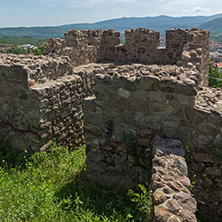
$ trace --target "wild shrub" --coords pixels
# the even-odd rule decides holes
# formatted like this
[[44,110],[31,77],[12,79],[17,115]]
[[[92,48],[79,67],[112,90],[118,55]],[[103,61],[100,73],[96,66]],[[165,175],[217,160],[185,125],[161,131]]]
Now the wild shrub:
[[139,192],[136,192],[130,189],[128,192],[128,194],[131,198],[131,202],[132,201],[136,203],[137,203],[137,208],[141,213],[140,220],[143,221],[152,221],[153,208],[152,199],[152,192],[151,190],[146,188],[145,185],[141,184],[139,184],[138,187],[140,188]]

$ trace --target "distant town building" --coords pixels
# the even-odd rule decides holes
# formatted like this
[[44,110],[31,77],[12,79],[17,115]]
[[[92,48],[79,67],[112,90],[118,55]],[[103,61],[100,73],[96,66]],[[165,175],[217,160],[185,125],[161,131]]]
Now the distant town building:
[[216,52],[210,52],[210,56],[209,54],[210,60],[211,58],[213,62],[222,62],[222,49],[219,49],[221,50],[217,50]]
[[26,44],[24,45],[20,45],[17,47],[23,48],[28,50],[29,49],[35,48],[34,47],[34,46],[30,44]]

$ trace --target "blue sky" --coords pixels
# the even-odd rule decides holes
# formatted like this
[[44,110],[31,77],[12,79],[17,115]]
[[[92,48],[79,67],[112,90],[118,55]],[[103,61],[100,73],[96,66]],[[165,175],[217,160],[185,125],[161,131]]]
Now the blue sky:
[[113,18],[128,17],[141,17],[150,16],[167,15],[176,17],[179,16],[211,15],[219,13],[222,13],[222,4],[221,0],[179,0],[0,0],[0,27],[35,26],[48,26],[88,22],[95,22]]

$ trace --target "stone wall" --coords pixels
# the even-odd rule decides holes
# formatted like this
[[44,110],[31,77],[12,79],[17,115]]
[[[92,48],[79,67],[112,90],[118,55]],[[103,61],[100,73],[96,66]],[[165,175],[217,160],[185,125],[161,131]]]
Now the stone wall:
[[[138,29],[134,30],[126,31],[126,40],[125,45],[120,45],[120,33],[110,30],[106,31],[98,30],[93,31],[91,30],[85,31],[71,30],[65,34],[65,39],[51,39],[46,51],[50,56],[42,56],[38,57],[5,55],[1,54],[0,59],[0,69],[1,75],[0,79],[2,86],[0,93],[0,102],[2,110],[1,114],[2,133],[2,141],[9,137],[14,138],[26,135],[25,140],[21,139],[14,139],[14,144],[20,148],[29,146],[29,142],[23,145],[24,141],[33,141],[36,145],[31,149],[36,150],[43,144],[53,136],[60,138],[71,137],[65,135],[71,135],[73,131],[77,132],[76,127],[71,126],[70,131],[66,129],[71,121],[68,116],[77,116],[71,107],[75,106],[73,101],[78,101],[83,99],[86,95],[92,95],[94,91],[94,82],[93,78],[97,71],[97,67],[89,65],[80,70],[78,66],[82,64],[86,64],[106,59],[110,60],[126,62],[159,63],[165,64],[170,63],[177,63],[177,68],[170,68],[164,75],[166,67],[162,67],[155,66],[149,70],[142,70],[145,74],[150,72],[156,75],[161,70],[160,76],[164,76],[166,82],[173,80],[173,84],[178,79],[192,86],[198,87],[207,84],[207,62],[209,39],[209,32],[197,29],[185,30],[181,29],[169,30],[166,33],[166,48],[159,48],[159,33],[146,29]],[[130,72],[134,79],[134,68],[126,67],[124,72]],[[81,104],[76,102],[78,115],[82,117],[81,110]],[[116,72],[115,66],[109,68],[110,73]],[[174,86],[164,87],[168,90],[175,91]],[[174,133],[170,133],[167,129],[167,135],[171,136]],[[59,120],[60,115],[64,121]],[[169,124],[166,119],[164,124]],[[65,120],[67,114],[69,120]],[[73,133],[80,136],[81,133]],[[32,124],[29,119],[33,119]],[[190,103],[195,100],[191,99]],[[60,111],[57,107],[61,107]],[[186,45],[186,51],[184,51]]]
[[74,67],[75,66],[95,62],[102,59],[101,53],[102,54],[103,53],[102,46],[102,39],[103,31],[99,30],[91,31],[93,30],[84,31],[80,31],[73,29],[75,30],[70,30],[69,32],[64,34],[64,39],[56,38],[58,39],[50,39],[46,49],[45,54],[48,54],[52,56],[55,55],[64,56],[68,56]]
[[[69,148],[85,143],[83,128],[83,101],[86,97],[84,108],[85,132],[87,148],[87,178],[95,182],[105,184],[116,189],[127,189],[150,180],[153,163],[153,185],[158,175],[162,163],[166,162],[168,168],[164,169],[167,175],[173,175],[172,168],[177,168],[180,172],[184,162],[184,158],[166,153],[156,152],[153,159],[153,139],[157,134],[165,138],[179,139],[183,142],[187,141],[190,149],[188,162],[190,175],[195,175],[196,186],[193,190],[200,211],[205,212],[210,209],[212,220],[220,221],[222,205],[222,189],[221,184],[222,178],[221,149],[222,135],[222,99],[221,90],[207,88],[208,77],[209,32],[197,29],[186,30],[180,29],[166,31],[166,48],[159,48],[159,33],[145,29],[127,30],[125,35],[126,41],[124,45],[120,45],[120,34],[112,30],[104,31],[84,31],[72,30],[65,34],[65,39],[51,39],[46,51],[51,56],[17,56],[0,54],[0,143],[5,142],[8,138],[16,148],[37,151],[44,149],[49,141],[55,137],[58,143]],[[167,183],[158,188],[153,186],[155,208],[162,209],[168,215],[169,221],[179,221],[190,216],[190,221],[195,221],[193,208],[187,212],[182,210],[184,201],[196,205],[192,198],[188,198],[188,182],[174,184],[175,180],[182,180],[174,176],[171,188],[175,193],[160,195]],[[109,60],[103,63],[91,63],[103,60]],[[162,175],[164,184],[167,178]],[[169,204],[168,214],[165,211]],[[175,206],[176,200],[180,205]]]
[[[197,29],[198,28],[192,28],[187,34],[187,40],[185,44],[184,45],[184,50],[181,57],[182,61],[181,60],[177,62],[177,65],[180,66],[193,67],[191,66],[195,65],[199,72],[203,75],[201,80],[200,85],[207,86],[208,86],[208,74],[209,66],[208,62],[209,58],[210,35],[209,31]],[[174,36],[170,33],[172,32],[171,30],[166,32],[167,36],[168,35]],[[173,37],[167,37],[170,39]]]
[[67,58],[54,58],[43,56],[38,57],[26,56],[20,56],[0,54],[0,82],[1,86],[0,93],[0,143],[5,142],[9,139],[16,148],[21,149],[28,149],[34,151],[38,151],[46,145],[51,139],[56,138],[58,143],[63,145],[67,145],[71,148],[84,143],[83,123],[83,115],[82,108],[83,98],[91,94],[93,87],[92,81],[93,73],[89,74],[86,72],[90,72],[90,66],[87,71],[82,70],[79,72],[77,67],[74,71]]
[[197,204],[196,200],[192,197],[189,189],[190,187],[190,181],[188,177],[188,170],[186,162],[184,158],[184,150],[182,144],[179,140],[171,139],[164,139],[156,135],[153,146],[153,151],[154,155],[153,159],[152,172],[153,172],[152,179],[153,202],[154,206],[154,216],[153,221],[163,222],[170,221],[175,221],[179,222],[186,221],[195,222],[197,221],[195,213],[197,209]]
[[[176,29],[166,31],[166,48],[159,48],[159,39],[160,35],[158,32],[147,29],[141,28],[139,29],[126,30],[125,35],[125,45],[120,44],[120,33],[110,30],[106,31],[98,30],[93,31],[91,30],[85,31],[71,30],[64,35],[64,40],[60,39],[51,39],[45,53],[51,55],[65,55],[69,57],[74,66],[105,60],[111,61],[132,62],[151,64],[174,64],[178,62],[178,65],[183,66],[191,67],[195,66],[202,74],[202,81],[199,82],[207,87],[208,64],[207,59],[209,55],[209,31],[202,30],[194,28],[190,30]],[[184,51],[185,55],[181,56]]]
[[[198,80],[201,79],[201,74],[194,68],[186,68],[168,65],[163,66],[151,65],[133,64],[129,65],[101,64],[100,73],[95,75],[95,97],[91,97],[86,100],[84,111],[85,129],[87,149],[87,168],[88,178],[94,182],[106,184],[115,187],[133,186],[131,185],[142,182],[149,177],[149,168],[151,161],[151,148],[150,141],[157,134],[163,137],[178,139],[185,143],[187,140],[193,157],[190,162],[191,174],[196,174],[196,187],[194,191],[199,200],[198,205],[204,202],[204,206],[209,208],[215,215],[219,215],[222,203],[221,195],[219,195],[221,191],[222,169],[221,164],[218,164],[212,154],[217,151],[221,151],[221,132],[222,122],[221,103],[222,99],[220,90],[206,88],[198,86]],[[129,176],[132,171],[134,176]],[[206,174],[203,175],[203,169]]]
[[[119,132],[117,126],[122,125],[128,125],[132,128],[149,130],[150,134],[157,132],[166,137],[177,138],[184,141],[188,139],[190,146],[203,147],[207,146],[213,143],[215,147],[219,146],[221,121],[221,106],[220,102],[222,98],[220,94],[220,90],[211,89],[211,91],[204,88],[201,90],[197,91],[200,74],[189,68],[183,68],[176,66],[164,66],[135,64],[127,65],[101,64],[101,72],[95,76],[95,92],[96,98],[91,101],[98,108],[94,112],[98,117],[103,116],[104,121],[109,118],[116,122],[114,130],[111,139],[117,139]],[[86,109],[86,115],[92,111]],[[103,132],[101,138],[106,138]],[[98,126],[102,127],[98,121]],[[89,119],[86,116],[86,121]]]

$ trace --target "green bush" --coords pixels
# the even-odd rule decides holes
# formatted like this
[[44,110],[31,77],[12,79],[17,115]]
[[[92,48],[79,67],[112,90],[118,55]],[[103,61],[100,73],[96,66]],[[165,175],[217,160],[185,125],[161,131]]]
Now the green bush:
[[7,143],[1,145],[0,148],[0,167],[1,167],[5,168],[3,169],[16,167],[19,169],[24,168],[25,166],[26,160],[27,162],[28,154],[26,150],[25,150],[21,152],[20,150],[20,152],[13,147],[10,141],[5,142]]
[[38,48],[34,49],[34,50],[33,54],[36,55],[40,55],[44,52],[42,51],[45,51],[46,47],[45,45],[42,45]]
[[28,50],[20,47],[15,46],[11,46],[13,47],[9,49],[8,48],[7,53],[18,54],[22,54],[27,55],[28,54]]
[[138,192],[136,192],[130,189],[128,192],[128,194],[131,198],[131,202],[132,201],[136,203],[137,203],[137,209],[142,213],[140,217],[140,220],[143,221],[152,221],[153,210],[152,197],[152,192],[149,188],[149,190],[144,186],[146,185],[139,184],[140,191]]

